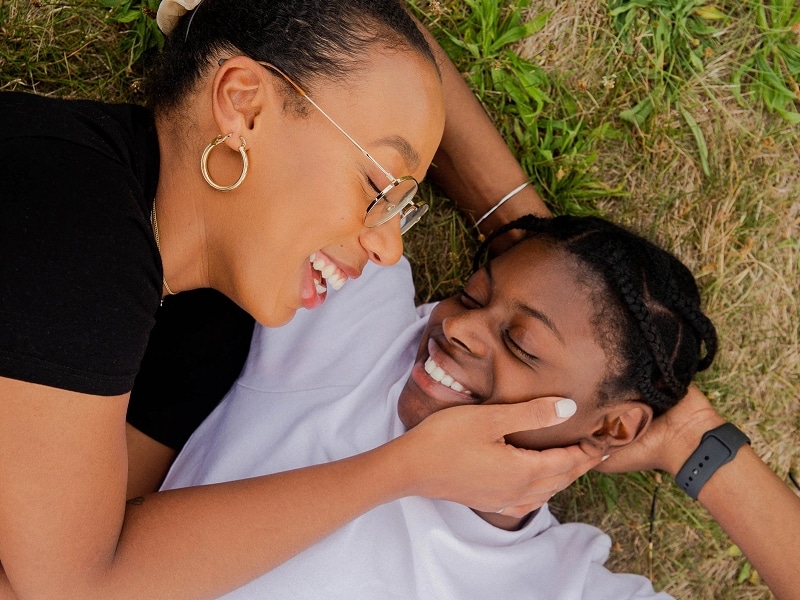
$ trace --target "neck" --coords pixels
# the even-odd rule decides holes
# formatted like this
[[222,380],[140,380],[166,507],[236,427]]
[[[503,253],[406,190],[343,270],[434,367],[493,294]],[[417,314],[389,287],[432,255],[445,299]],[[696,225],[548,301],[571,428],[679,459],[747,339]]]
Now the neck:
[[160,248],[165,279],[174,293],[209,286],[204,222],[203,195],[206,191],[201,187],[202,179],[199,168],[199,149],[192,157],[184,138],[176,134],[176,128],[169,123],[165,123],[163,117],[156,116],[156,123],[160,154],[160,169],[155,201],[160,237]]
[[538,509],[521,517],[514,517],[507,515],[490,512],[485,512],[472,509],[477,515],[490,524],[501,529],[508,531],[515,531],[521,529],[538,511]]

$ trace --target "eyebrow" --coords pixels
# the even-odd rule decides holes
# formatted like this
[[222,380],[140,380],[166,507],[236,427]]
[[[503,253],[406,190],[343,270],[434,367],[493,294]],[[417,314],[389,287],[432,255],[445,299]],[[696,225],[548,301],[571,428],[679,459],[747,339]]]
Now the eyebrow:
[[398,135],[393,135],[377,140],[376,144],[389,146],[398,151],[412,172],[414,170],[420,165],[420,158],[418,153],[406,139]]
[[[540,311],[523,303],[518,301],[513,301],[513,308],[523,313],[528,316],[536,319],[543,323],[556,337],[560,342],[562,346],[566,345],[563,336],[549,317]],[[491,270],[491,261],[485,265],[485,269],[490,287],[494,288],[493,276]]]

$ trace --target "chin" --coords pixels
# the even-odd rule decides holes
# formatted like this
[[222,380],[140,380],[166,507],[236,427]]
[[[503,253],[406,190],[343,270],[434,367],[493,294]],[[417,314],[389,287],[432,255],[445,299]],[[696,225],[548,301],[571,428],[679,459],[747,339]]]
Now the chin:
[[408,391],[408,382],[400,394],[397,405],[397,413],[400,420],[408,431],[423,421],[427,414],[423,414],[418,410],[414,410],[417,403],[413,400],[414,396]]
[[282,307],[269,310],[248,311],[261,326],[272,328],[276,328],[287,324],[293,319],[297,311],[295,308],[286,308]]

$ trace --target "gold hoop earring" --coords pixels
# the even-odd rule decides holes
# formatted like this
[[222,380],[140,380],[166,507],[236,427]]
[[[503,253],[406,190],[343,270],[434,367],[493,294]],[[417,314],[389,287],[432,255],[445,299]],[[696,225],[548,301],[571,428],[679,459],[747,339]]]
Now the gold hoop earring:
[[204,150],[201,157],[201,170],[203,177],[208,184],[213,188],[220,191],[230,191],[240,186],[245,179],[248,169],[249,163],[246,151],[246,143],[244,138],[240,136],[241,144],[238,150],[242,158],[243,164],[241,173],[237,181],[230,185],[222,186],[213,181],[208,171],[207,164],[208,156],[215,147],[231,137],[232,133],[225,135],[218,135]]

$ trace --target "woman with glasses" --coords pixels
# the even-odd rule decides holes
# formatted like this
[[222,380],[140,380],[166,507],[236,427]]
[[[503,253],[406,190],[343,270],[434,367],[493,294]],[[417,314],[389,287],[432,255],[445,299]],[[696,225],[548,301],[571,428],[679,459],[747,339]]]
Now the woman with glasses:
[[[540,502],[542,479],[563,486],[599,461],[580,452],[520,452],[498,441],[521,422],[530,430],[566,420],[570,411],[557,413],[555,398],[540,412],[525,407],[477,407],[433,420],[386,445],[348,460],[267,477],[137,497],[126,504],[127,462],[147,455],[148,440],[186,402],[214,404],[240,370],[255,320],[267,326],[283,325],[299,310],[322,305],[330,291],[359,276],[368,261],[387,266],[401,258],[401,235],[423,211],[412,198],[440,143],[445,117],[440,74],[428,44],[407,12],[393,0],[207,0],[177,18],[159,68],[148,86],[151,108],[5,93],[0,95],[0,164],[4,165],[0,207],[0,598],[197,598],[217,595],[265,572],[374,506],[411,494],[450,499],[490,510]],[[127,415],[134,426],[125,431],[128,402],[137,395],[154,398],[155,410]],[[495,191],[465,176],[463,186],[481,191],[466,204],[480,214],[491,210],[474,199]],[[168,380],[151,375],[166,372],[182,383],[176,398]],[[443,152],[443,174],[458,152]],[[169,0],[163,14],[178,12],[178,0]],[[507,209],[501,206],[484,220],[488,224]]]

